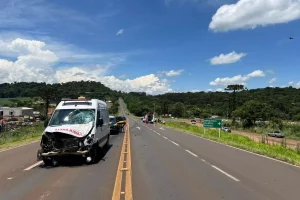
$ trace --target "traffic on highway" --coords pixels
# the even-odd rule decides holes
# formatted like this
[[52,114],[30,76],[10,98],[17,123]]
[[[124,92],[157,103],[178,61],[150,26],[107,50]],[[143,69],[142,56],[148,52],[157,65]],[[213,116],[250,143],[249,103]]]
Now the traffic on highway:
[[[106,103],[98,100],[63,100],[57,107],[45,128],[41,141],[6,150],[0,152],[1,163],[0,168],[0,199],[10,200],[21,199],[124,199],[181,199],[237,199],[260,199],[265,200],[296,199],[300,196],[296,186],[300,177],[300,168],[287,163],[225,145],[206,139],[166,127],[161,123],[152,122],[154,118],[149,118],[149,123],[135,116],[126,114],[124,101],[120,99],[120,116],[111,116],[107,111]],[[34,160],[37,149],[39,161]],[[213,122],[207,122],[213,126]]]

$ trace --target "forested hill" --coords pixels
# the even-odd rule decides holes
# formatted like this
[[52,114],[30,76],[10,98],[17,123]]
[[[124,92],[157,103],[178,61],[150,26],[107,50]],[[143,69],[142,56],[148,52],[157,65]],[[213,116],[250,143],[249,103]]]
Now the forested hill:
[[32,82],[25,82],[13,83],[9,84],[9,83],[0,84],[0,98],[5,98],[28,97],[39,97],[43,91],[50,89],[52,93],[51,97],[52,99],[71,98],[77,98],[81,95],[86,97],[91,98],[105,99],[115,101],[122,95],[122,93],[110,89],[99,82],[82,81],[80,82],[71,82],[59,84],[58,83],[50,85],[49,84]]
[[[119,97],[123,97],[130,111],[135,114],[141,116],[148,112],[154,112],[154,107],[157,114],[165,114],[169,113],[179,117],[207,117],[213,115],[224,116],[222,117],[230,116],[233,111],[233,93],[224,92],[170,93],[155,96],[147,95],[144,93],[131,92],[127,93],[112,90],[99,82],[82,81],[80,82],[71,82],[59,84],[47,85],[44,83],[35,83],[37,82],[26,83],[22,82],[9,84],[8,83],[0,84],[0,98],[33,97],[45,96],[44,92],[51,91],[50,99],[59,100],[62,98],[76,98],[81,95],[85,96],[89,98],[94,98],[110,100],[116,102]],[[283,119],[292,119],[300,115],[300,89],[290,87],[286,88],[269,88],[245,90],[236,93],[236,99],[235,108],[238,109],[252,100],[267,105],[270,109],[273,116]]]
[[[124,98],[130,110],[137,115],[142,115],[148,111],[153,111],[155,105],[155,111],[160,114],[170,113],[179,117],[208,117],[212,115],[216,115],[226,117],[228,114],[230,117],[232,110],[233,94],[228,92],[201,92],[193,93],[190,92],[186,93],[171,93],[155,96],[148,96],[144,93],[131,93]],[[245,90],[236,93],[236,107],[237,109],[244,105],[253,100],[268,106],[272,116],[283,119],[293,119],[297,114],[300,115],[300,89],[290,87],[286,88],[268,88],[270,87],[262,89]]]

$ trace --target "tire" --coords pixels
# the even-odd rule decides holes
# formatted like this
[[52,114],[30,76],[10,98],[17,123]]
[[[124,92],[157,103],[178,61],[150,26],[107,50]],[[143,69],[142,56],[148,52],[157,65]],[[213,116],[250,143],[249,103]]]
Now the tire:
[[108,134],[107,140],[105,144],[104,148],[108,148],[109,146],[110,134]]
[[44,157],[43,159],[44,165],[45,166],[52,166],[53,164],[52,159],[48,159]]
[[91,161],[89,162],[86,163],[89,164],[89,165],[98,163],[101,159],[101,154],[102,150],[99,146],[98,144],[95,144],[92,149],[91,149],[89,154],[91,158]]

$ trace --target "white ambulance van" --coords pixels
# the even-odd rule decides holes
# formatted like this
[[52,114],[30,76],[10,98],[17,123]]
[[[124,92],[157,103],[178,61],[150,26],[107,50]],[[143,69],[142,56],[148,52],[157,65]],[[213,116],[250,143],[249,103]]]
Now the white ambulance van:
[[109,144],[110,133],[109,120],[109,114],[107,104],[103,101],[95,99],[88,100],[86,99],[77,99],[73,100],[67,100],[61,101],[55,110],[50,120],[45,123],[45,129],[40,144],[41,148],[38,152],[38,159],[44,161],[45,165],[55,165],[58,161],[57,157],[60,157],[68,155],[78,155],[84,157],[87,163],[90,164],[99,162],[101,158],[102,152]]

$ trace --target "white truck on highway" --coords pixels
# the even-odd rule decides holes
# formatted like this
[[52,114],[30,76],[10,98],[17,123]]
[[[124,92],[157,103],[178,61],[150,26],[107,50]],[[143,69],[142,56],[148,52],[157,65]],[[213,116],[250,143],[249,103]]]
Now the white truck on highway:
[[38,159],[44,161],[45,165],[54,165],[58,162],[58,158],[61,158],[66,155],[78,155],[85,158],[86,162],[89,164],[96,163],[100,161],[103,148],[108,146],[110,137],[109,116],[107,104],[105,102],[95,99],[88,100],[84,99],[77,99],[73,100],[65,100],[60,102],[50,120],[45,123],[45,129],[40,144],[41,148],[38,152]]

